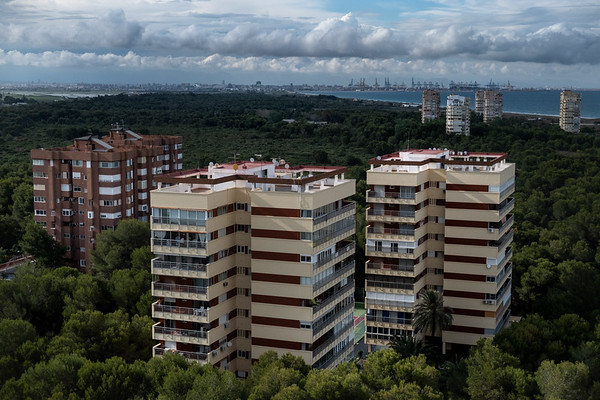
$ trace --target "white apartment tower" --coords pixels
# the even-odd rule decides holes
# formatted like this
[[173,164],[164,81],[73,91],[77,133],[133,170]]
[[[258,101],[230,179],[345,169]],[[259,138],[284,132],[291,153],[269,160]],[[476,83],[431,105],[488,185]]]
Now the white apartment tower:
[[458,95],[450,95],[447,97],[446,114],[446,134],[470,135],[470,98]]
[[569,90],[565,90],[561,92],[560,103],[560,107],[559,124],[560,128],[567,132],[576,133],[580,131],[581,98],[581,93],[574,92]]

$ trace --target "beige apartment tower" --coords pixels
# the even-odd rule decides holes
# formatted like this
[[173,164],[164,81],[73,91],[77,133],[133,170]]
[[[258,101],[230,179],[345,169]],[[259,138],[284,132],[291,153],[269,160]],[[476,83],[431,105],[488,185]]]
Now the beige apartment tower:
[[580,132],[581,97],[581,93],[574,92],[569,90],[565,90],[561,92],[560,103],[559,125],[561,129],[567,132],[576,133]]
[[367,311],[366,338],[370,351],[387,346],[394,335],[413,334],[412,318],[421,293],[432,288],[443,294],[444,305],[452,309],[453,323],[448,329],[436,334],[442,338],[444,349],[457,345],[474,345],[480,337],[491,337],[504,327],[510,315],[512,272],[512,217],[515,165],[506,161],[506,154],[456,152],[444,149],[402,151],[369,160],[371,167],[367,174],[367,210],[365,307]]
[[103,230],[114,229],[120,220],[127,218],[136,218],[147,221],[149,216],[149,191],[158,186],[153,178],[164,173],[171,173],[182,169],[182,137],[176,136],[141,135],[119,125],[110,129],[109,134],[100,138],[90,135],[75,139],[73,145],[61,148],[35,149],[31,151],[33,171],[34,217],[36,222],[47,229],[48,233],[68,248],[66,256],[76,266],[86,270],[90,265],[90,251],[94,246],[96,235]]
[[446,134],[452,134],[463,135],[470,136],[470,98],[458,95],[450,95],[447,97],[446,110]]
[[502,118],[503,100],[503,96],[502,92],[495,90],[488,90],[484,91],[477,91],[475,97],[475,112],[483,116],[483,122],[488,122],[493,119],[498,118]]
[[251,363],[269,350],[301,356],[309,365],[318,368],[331,367],[348,358],[353,349],[354,267],[354,242],[348,239],[355,233],[355,204],[346,200],[355,193],[355,182],[344,178],[345,167],[290,167],[284,162],[250,162],[211,165],[206,169],[188,171],[160,178],[160,188],[152,192],[152,250],[156,257],[152,264],[153,277],[152,294],[159,299],[153,305],[153,317],[158,321],[153,328],[153,338],[159,342],[152,351],[155,357],[170,351],[179,353],[192,360],[230,370],[242,378],[250,372]]
[[424,90],[422,97],[422,107],[421,111],[422,115],[422,124],[432,120],[439,118],[441,109],[440,106],[440,95],[439,91],[433,90]]

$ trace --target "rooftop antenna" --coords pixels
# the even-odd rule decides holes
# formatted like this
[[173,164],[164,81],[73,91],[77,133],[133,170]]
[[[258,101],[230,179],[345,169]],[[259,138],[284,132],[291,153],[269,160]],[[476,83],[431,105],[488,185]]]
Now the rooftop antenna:
[[232,158],[234,163],[238,162],[237,161],[237,157],[241,154],[240,153],[234,152],[233,155],[234,156],[229,158]]

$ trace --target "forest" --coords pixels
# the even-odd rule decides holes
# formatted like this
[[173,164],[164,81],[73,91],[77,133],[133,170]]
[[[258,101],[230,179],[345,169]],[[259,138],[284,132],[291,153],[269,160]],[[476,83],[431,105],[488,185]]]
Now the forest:
[[[471,136],[447,136],[442,119],[421,125],[420,114],[391,103],[358,102],[323,96],[244,94],[162,94],[123,95],[50,102],[25,101],[0,107],[0,262],[29,253],[37,262],[21,268],[13,279],[0,282],[0,399],[150,398],[281,399],[600,399],[600,300],[595,289],[600,285],[600,128],[585,126],[580,134],[567,134],[555,126],[527,116],[506,118],[485,124],[474,114],[471,120]],[[30,148],[70,145],[71,139],[91,133],[102,135],[117,121],[142,134],[172,134],[184,137],[184,169],[249,157],[282,158],[292,164],[328,164],[348,166],[348,176],[357,180],[357,266],[364,262],[364,219],[367,159],[403,148],[440,148],[508,153],[508,160],[517,164],[512,313],[523,318],[490,340],[483,340],[467,354],[440,359],[419,343],[399,340],[389,348],[325,371],[312,370],[299,359],[267,353],[254,365],[251,377],[243,382],[229,372],[190,363],[174,354],[151,360],[150,275],[149,227],[138,221],[123,221],[115,231],[102,232],[93,255],[95,268],[89,275],[63,265],[63,248],[34,223]],[[363,269],[357,267],[357,300],[361,300]]]

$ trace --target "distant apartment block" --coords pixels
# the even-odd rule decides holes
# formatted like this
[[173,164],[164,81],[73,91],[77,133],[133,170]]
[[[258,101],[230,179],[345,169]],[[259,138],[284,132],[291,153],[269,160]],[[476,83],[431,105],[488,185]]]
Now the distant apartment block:
[[465,345],[474,345],[481,337],[493,337],[505,326],[510,316],[512,275],[513,201],[515,165],[506,161],[507,154],[457,152],[446,150],[429,149],[401,151],[369,160],[370,168],[367,172],[366,253],[365,307],[367,314],[365,342],[370,351],[387,346],[394,335],[413,334],[412,319],[421,294],[430,288],[443,294],[444,305],[452,309],[453,323],[448,329],[435,334],[441,337],[444,348]]
[[502,118],[503,98],[502,92],[495,90],[487,90],[485,91],[477,91],[475,97],[475,112],[483,116],[483,122],[488,122],[493,119],[498,118]]
[[422,107],[421,111],[422,115],[422,123],[426,123],[428,121],[436,119],[440,117],[440,95],[439,91],[433,90],[424,90],[422,97]]
[[153,338],[158,341],[153,350],[154,357],[173,351],[197,362],[206,363],[234,372],[241,377],[248,376],[252,361],[268,350],[300,356],[310,365],[317,368],[331,367],[348,358],[354,346],[353,312],[354,306],[354,242],[349,239],[355,232],[355,204],[347,200],[355,193],[355,182],[344,177],[345,167],[290,167],[284,162],[259,162],[249,161],[223,164],[161,177],[158,189],[152,192],[152,250],[156,257],[152,263],[152,294],[159,299],[152,305],[152,315],[157,322],[153,328]]
[[569,90],[565,90],[561,92],[560,103],[559,125],[561,129],[567,132],[576,133],[580,132],[581,97],[581,93],[574,92]]
[[128,129],[118,126],[109,130],[109,134],[100,138],[89,135],[75,139],[73,145],[61,148],[35,149],[30,152],[33,164],[34,214],[35,222],[45,227],[50,234],[67,247],[66,257],[76,266],[86,268],[90,266],[90,251],[94,246],[96,235],[103,230],[114,229],[120,220],[127,218],[136,218],[147,221],[149,216],[149,191],[156,187],[155,176],[182,170],[182,137],[176,136],[140,135]]
[[446,134],[470,135],[470,98],[458,95],[450,95],[447,97],[446,110]]

